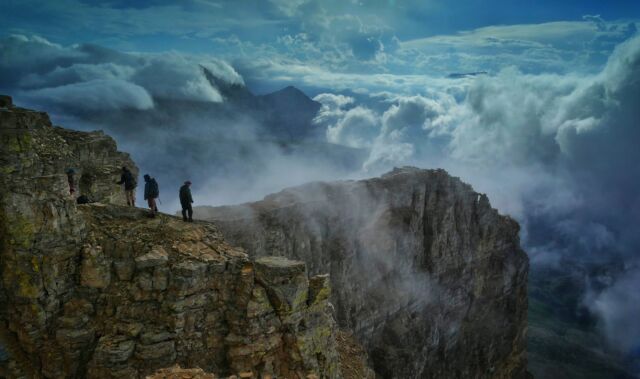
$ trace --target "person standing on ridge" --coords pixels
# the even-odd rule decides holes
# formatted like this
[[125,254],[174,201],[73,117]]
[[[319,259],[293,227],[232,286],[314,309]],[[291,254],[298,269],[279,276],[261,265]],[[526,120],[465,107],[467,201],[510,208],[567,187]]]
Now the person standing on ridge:
[[144,195],[144,199],[147,200],[149,208],[151,209],[151,217],[155,217],[156,213],[159,211],[156,204],[156,200],[159,196],[159,187],[156,180],[145,173],[144,178],[145,182]]
[[122,172],[120,181],[115,183],[120,185],[124,184],[125,193],[128,206],[135,206],[135,191],[137,184],[134,176],[130,170],[124,166],[122,168]]
[[[180,202],[182,207],[182,211],[183,221],[193,222],[192,216],[193,212],[192,205],[193,201],[190,188],[191,182],[189,181],[185,181],[183,186],[180,187],[179,194]],[[188,212],[188,218],[186,217]]]

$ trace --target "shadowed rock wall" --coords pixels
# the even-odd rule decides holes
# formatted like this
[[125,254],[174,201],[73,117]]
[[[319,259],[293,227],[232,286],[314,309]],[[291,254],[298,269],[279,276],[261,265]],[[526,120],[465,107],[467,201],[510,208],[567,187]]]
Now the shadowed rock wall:
[[377,374],[386,378],[524,378],[526,366],[525,337],[526,332],[528,259],[519,246],[518,223],[492,209],[486,196],[475,192],[470,186],[440,170],[422,170],[403,167],[375,179],[326,183],[312,183],[267,196],[263,201],[230,207],[198,207],[195,213],[198,217],[214,221],[228,240],[245,248],[251,256],[279,255],[305,261],[312,273],[329,272],[334,290],[331,300],[336,306],[337,320],[341,327],[350,328],[367,349]]

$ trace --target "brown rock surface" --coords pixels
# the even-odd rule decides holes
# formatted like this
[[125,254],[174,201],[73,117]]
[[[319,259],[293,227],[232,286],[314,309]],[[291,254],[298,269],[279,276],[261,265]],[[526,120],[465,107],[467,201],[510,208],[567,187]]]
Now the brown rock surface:
[[179,368],[181,367],[176,365],[170,368],[167,368],[156,371],[155,373],[146,377],[146,379],[216,379],[216,376],[213,374],[207,373],[198,368],[190,369]]
[[[52,127],[46,114],[15,108],[0,109],[0,169],[3,173],[0,189],[0,342],[9,360],[0,364],[6,377],[85,378],[140,378],[177,363],[185,367],[197,367],[220,376],[300,378],[310,377],[341,378],[340,359],[336,349],[336,329],[328,301],[330,290],[326,277],[308,277],[304,263],[278,258],[265,258],[253,263],[243,251],[228,245],[214,226],[208,223],[186,223],[165,214],[151,219],[145,210],[119,205],[124,203],[120,188],[116,184],[122,164],[135,168],[126,154],[118,152],[112,139],[100,133],[82,133]],[[92,175],[85,188],[99,203],[77,206],[70,196],[64,170],[68,167],[78,168],[80,177]],[[181,374],[205,378],[207,374],[186,370]]]

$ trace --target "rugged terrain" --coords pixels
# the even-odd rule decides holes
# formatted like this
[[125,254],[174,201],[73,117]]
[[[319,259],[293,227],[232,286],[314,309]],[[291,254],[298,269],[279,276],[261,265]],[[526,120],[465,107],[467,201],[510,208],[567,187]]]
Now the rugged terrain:
[[440,170],[425,170],[402,168],[371,180],[325,183],[312,183],[267,196],[263,201],[230,207],[198,207],[195,212],[197,217],[215,221],[227,239],[243,247],[253,256],[279,255],[306,262],[312,273],[329,272],[334,291],[331,299],[336,308],[338,324],[342,327],[351,329],[370,355],[377,375],[387,378],[518,378],[526,376],[527,287],[528,259],[519,244],[517,223],[492,209],[486,196],[475,192],[470,186]]
[[[154,377],[372,378],[367,359],[382,378],[520,378],[525,376],[526,290],[528,260],[519,246],[517,223],[492,209],[486,197],[442,170],[398,169],[380,178],[357,182],[313,183],[269,196],[262,202],[233,207],[198,209],[196,214],[216,221],[187,223],[166,214],[151,219],[145,210],[125,206],[121,188],[116,183],[123,164],[138,172],[129,155],[118,151],[112,138],[100,132],[83,133],[52,126],[46,114],[12,106],[9,97],[0,97],[0,242],[0,375],[12,378],[119,378]],[[65,169],[75,168],[79,192],[96,202],[79,206],[70,194]]]
[[[341,363],[355,359],[365,366],[364,377],[370,374],[361,355],[344,353],[328,300],[331,291],[327,275],[308,276],[305,263],[278,257],[264,257],[251,261],[243,251],[227,244],[214,226],[207,222],[186,223],[165,214],[151,219],[145,210],[123,206],[124,199],[117,182],[122,164],[138,172],[128,155],[117,151],[114,140],[100,132],[84,133],[53,127],[46,114],[15,107],[7,96],[0,103],[0,197],[0,371],[0,377],[19,378],[138,378],[178,363],[196,377],[200,372],[196,367],[217,376],[304,378],[350,378],[342,372]],[[69,191],[65,169],[72,167],[76,168],[80,192],[97,202],[78,206]]]

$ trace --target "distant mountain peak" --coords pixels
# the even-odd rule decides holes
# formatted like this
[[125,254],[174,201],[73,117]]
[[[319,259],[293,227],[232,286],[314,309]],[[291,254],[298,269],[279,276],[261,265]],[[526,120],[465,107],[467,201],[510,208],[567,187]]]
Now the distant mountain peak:
[[296,87],[290,85],[281,89],[265,95],[263,95],[264,97],[279,96],[294,96],[308,99],[312,101],[309,96],[308,96],[301,90]]

